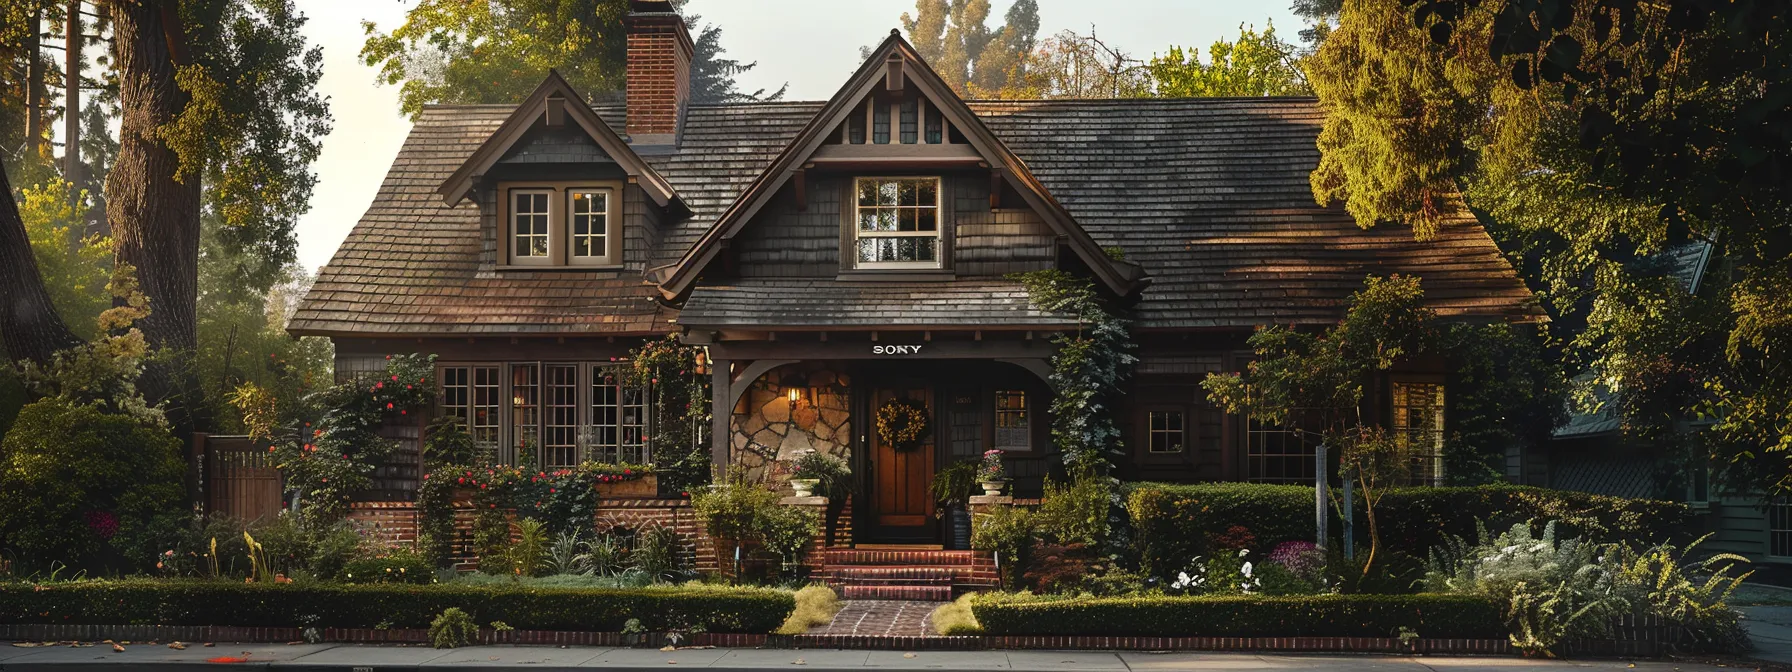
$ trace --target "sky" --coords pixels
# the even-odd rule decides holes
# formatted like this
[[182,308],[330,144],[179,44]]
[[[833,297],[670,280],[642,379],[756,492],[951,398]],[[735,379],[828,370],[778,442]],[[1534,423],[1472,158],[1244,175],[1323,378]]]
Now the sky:
[[[299,261],[311,271],[325,264],[368,206],[411,125],[400,113],[396,87],[376,85],[374,69],[360,64],[357,54],[365,38],[362,21],[371,21],[385,31],[397,26],[414,3],[397,0],[296,0],[309,19],[303,30],[309,42],[323,47],[323,76],[318,88],[328,99],[335,122],[314,168],[319,177],[309,211],[298,221]],[[759,65],[736,79],[742,90],[775,90],[787,83],[789,100],[826,100],[859,65],[859,47],[876,43],[898,26],[901,13],[914,11],[914,0],[688,0],[685,11],[724,28],[722,42],[728,57]],[[1290,41],[1301,24],[1288,9],[1289,0],[1039,0],[1040,38],[1068,29],[1087,34],[1092,28],[1102,40],[1141,59],[1166,51],[1172,45],[1205,47],[1218,38],[1235,39],[1240,24],[1273,25]],[[991,23],[997,26],[1012,0],[992,0]]]

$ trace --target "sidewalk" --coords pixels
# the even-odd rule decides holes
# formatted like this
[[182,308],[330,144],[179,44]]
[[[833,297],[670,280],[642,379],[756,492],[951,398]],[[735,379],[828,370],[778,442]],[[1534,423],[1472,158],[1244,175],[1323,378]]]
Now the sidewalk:
[[883,670],[997,670],[1019,672],[1116,672],[1190,670],[1303,670],[1319,668],[1337,672],[1432,672],[1561,671],[1718,672],[1724,668],[1675,662],[1604,660],[1555,661],[1500,657],[1307,656],[1206,653],[1007,651],[927,652],[815,650],[685,649],[674,651],[580,647],[483,646],[441,650],[418,646],[218,644],[209,648],[194,644],[182,651],[162,645],[133,645],[118,653],[105,644],[76,648],[57,646],[22,648],[0,644],[0,672],[101,670],[107,672],[213,670],[223,667],[328,672],[377,672],[447,668],[468,672],[484,670],[626,670],[699,668],[713,672],[803,668],[804,672]]

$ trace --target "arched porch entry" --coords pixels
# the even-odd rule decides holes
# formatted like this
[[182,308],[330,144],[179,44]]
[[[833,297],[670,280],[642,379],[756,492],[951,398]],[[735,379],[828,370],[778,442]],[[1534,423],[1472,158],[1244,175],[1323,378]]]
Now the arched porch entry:
[[[858,490],[853,499],[854,542],[938,544],[942,528],[927,486],[936,471],[956,461],[978,459],[984,450],[997,447],[1011,452],[1011,470],[1019,481],[1038,482],[1049,451],[1046,411],[1050,403],[1048,343],[1029,339],[1010,343],[798,343],[762,341],[710,344],[714,400],[713,458],[718,470],[740,468],[756,480],[779,483],[788,479],[788,462],[808,449],[845,459],[854,472]],[[896,446],[875,431],[877,411],[899,400],[924,409],[929,423],[922,439]]]

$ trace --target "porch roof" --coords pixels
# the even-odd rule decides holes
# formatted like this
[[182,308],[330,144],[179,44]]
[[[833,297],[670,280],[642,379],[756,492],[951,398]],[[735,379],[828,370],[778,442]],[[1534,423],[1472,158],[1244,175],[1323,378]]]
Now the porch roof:
[[1017,282],[996,278],[961,279],[950,282],[839,281],[831,279],[743,279],[724,284],[701,283],[690,295],[677,321],[682,325],[708,327],[799,328],[938,327],[1015,328],[1075,326],[1075,318],[1039,310],[1031,304],[1027,290]]

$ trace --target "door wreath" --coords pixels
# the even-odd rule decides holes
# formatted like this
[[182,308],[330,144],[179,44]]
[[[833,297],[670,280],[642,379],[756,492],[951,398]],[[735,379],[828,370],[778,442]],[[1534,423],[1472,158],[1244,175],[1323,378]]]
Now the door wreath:
[[929,418],[926,408],[908,399],[892,399],[880,407],[876,415],[876,429],[880,439],[900,451],[912,450],[921,444],[929,423]]

